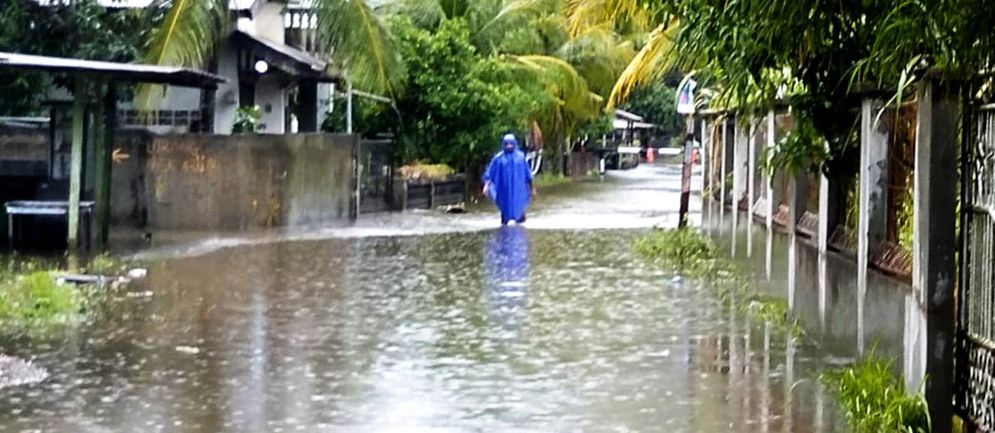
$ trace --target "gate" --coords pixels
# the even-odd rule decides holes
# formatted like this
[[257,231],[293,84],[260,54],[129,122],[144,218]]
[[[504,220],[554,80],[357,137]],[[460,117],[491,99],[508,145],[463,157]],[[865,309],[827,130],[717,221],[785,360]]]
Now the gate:
[[962,173],[960,282],[957,295],[958,310],[955,355],[955,373],[954,388],[956,413],[979,432],[995,432],[995,103],[964,108],[964,134],[962,142]]
[[361,140],[358,154],[357,169],[357,177],[359,205],[359,214],[388,211],[392,192],[393,167],[392,160],[392,140]]

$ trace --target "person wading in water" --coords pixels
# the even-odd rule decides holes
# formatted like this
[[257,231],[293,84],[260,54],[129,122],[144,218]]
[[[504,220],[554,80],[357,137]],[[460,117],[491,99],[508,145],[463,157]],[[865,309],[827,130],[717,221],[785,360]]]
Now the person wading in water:
[[519,224],[524,223],[526,218],[525,212],[530,202],[536,195],[532,173],[524,153],[519,149],[516,137],[512,134],[506,134],[502,140],[502,150],[491,161],[482,179],[484,185],[483,193],[493,201],[500,211],[502,225],[506,225],[513,220]]

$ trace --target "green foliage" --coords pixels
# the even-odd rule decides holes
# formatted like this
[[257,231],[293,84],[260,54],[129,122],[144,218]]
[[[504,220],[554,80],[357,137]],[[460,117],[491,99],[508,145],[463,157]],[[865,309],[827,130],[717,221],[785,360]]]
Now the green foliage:
[[77,319],[84,305],[83,295],[79,289],[70,285],[58,285],[51,271],[40,270],[23,275],[6,275],[0,283],[0,324],[16,326],[40,326],[67,323]]
[[510,70],[496,58],[481,55],[472,44],[466,22],[458,18],[444,21],[433,31],[415,27],[410,20],[399,16],[392,23],[392,28],[399,41],[401,54],[407,65],[409,75],[408,90],[396,102],[402,114],[403,130],[407,139],[405,160],[421,159],[459,167],[483,164],[497,148],[498,137],[507,130],[524,130],[537,99],[534,89],[514,82]]
[[685,129],[686,117],[676,112],[676,87],[671,85],[664,81],[660,80],[643,87],[636,88],[629,97],[619,108],[632,112],[644,117],[648,123],[652,123],[660,126],[660,133],[666,136],[672,136],[679,140],[683,140],[682,136]]
[[703,275],[716,268],[717,262],[717,255],[715,245],[705,236],[698,232],[688,228],[679,228],[677,229],[655,229],[648,235],[637,240],[635,246],[637,252],[646,258],[652,260],[669,268],[674,271],[693,277]]
[[764,169],[768,176],[773,176],[776,171],[783,171],[789,175],[793,175],[805,172],[818,172],[821,165],[826,158],[825,140],[820,132],[815,128],[814,124],[805,117],[798,117],[795,128],[791,130],[771,147],[765,147],[762,158]]
[[248,106],[244,107],[240,107],[236,110],[234,123],[232,132],[236,134],[250,134],[256,132],[260,123],[261,114],[260,107],[256,106]]
[[905,388],[904,382],[895,377],[892,361],[878,356],[872,350],[866,357],[851,366],[825,373],[820,378],[825,384],[835,390],[838,395],[837,400],[844,412],[854,433],[871,433],[890,432],[923,433],[930,431],[930,423],[926,401],[921,394],[910,394]]
[[107,253],[102,253],[92,257],[88,261],[86,267],[86,273],[93,275],[113,276],[123,274],[127,269],[127,264],[115,257]]
[[536,187],[546,189],[568,184],[572,182],[571,178],[561,174],[555,174],[541,173],[535,177],[534,182]]
[[794,337],[800,339],[804,337],[805,333],[800,323],[791,314],[786,299],[754,294],[746,305],[746,310],[751,313],[754,318],[758,320],[769,324],[777,330],[783,332],[789,333]]
[[404,85],[406,78],[406,62],[399,56],[397,41],[371,5],[365,0],[321,0],[315,2],[318,17],[317,33],[324,47],[333,47],[335,54],[330,56],[347,74],[358,89],[395,97],[404,92]]
[[600,143],[601,135],[609,135],[613,133],[614,129],[613,122],[614,116],[608,113],[601,113],[600,115],[584,124],[580,129],[577,135],[578,137],[587,136],[592,140],[592,143]]

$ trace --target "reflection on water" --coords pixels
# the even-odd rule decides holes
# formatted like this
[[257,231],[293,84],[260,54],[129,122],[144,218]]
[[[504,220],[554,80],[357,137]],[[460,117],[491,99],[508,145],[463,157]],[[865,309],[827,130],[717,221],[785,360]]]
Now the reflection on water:
[[16,355],[30,357],[53,373],[51,379],[34,387],[0,389],[0,431],[113,432],[477,432],[486,431],[601,432],[634,431],[701,432],[840,432],[834,412],[821,409],[812,377],[821,369],[821,355],[747,319],[709,291],[689,282],[679,283],[635,257],[629,244],[638,231],[535,231],[510,226],[496,231],[393,238],[342,239],[257,245],[156,263],[140,292],[153,291],[153,297],[121,297],[94,325],[55,341],[15,341],[2,343]]
[[528,296],[529,251],[527,230],[520,226],[506,226],[500,228],[489,236],[484,253],[487,302],[497,319],[511,329],[520,328],[520,322],[526,315]]
[[[95,322],[76,331],[44,340],[0,337],[0,348],[12,355],[32,359],[52,374],[40,385],[0,389],[0,431],[91,432],[646,432],[691,433],[736,432],[842,432],[831,395],[812,380],[830,356],[753,321],[709,289],[662,272],[633,255],[630,242],[651,224],[675,222],[680,171],[663,165],[610,176],[604,183],[572,185],[565,196],[540,199],[527,227],[493,228],[492,215],[391,214],[341,228],[192,243],[148,253],[150,275],[132,294],[113,301]],[[784,281],[784,248],[776,246],[772,281]],[[807,300],[808,284],[798,282],[799,301]],[[851,321],[830,316],[830,330]],[[828,299],[830,312],[841,302],[835,294]],[[605,227],[628,227],[632,230],[590,230]],[[783,287],[772,283],[770,290],[781,294]]]

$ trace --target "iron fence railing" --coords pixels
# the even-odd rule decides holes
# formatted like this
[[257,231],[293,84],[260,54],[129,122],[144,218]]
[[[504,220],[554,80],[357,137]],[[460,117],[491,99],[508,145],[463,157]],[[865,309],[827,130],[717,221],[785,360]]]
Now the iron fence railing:
[[980,432],[995,432],[995,105],[966,108],[962,168],[962,248],[960,282],[957,296],[958,312],[955,377],[955,403],[958,413]]

